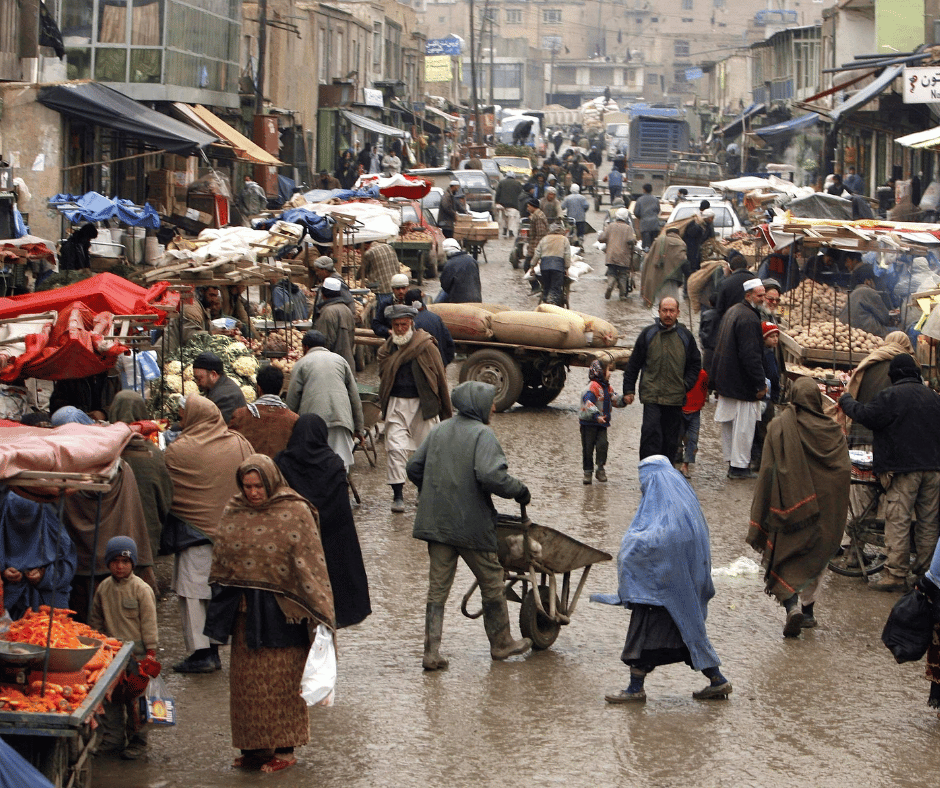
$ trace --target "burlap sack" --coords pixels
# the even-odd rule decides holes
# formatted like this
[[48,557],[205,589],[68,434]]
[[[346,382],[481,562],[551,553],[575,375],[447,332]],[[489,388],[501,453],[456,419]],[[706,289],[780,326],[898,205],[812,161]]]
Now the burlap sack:
[[484,341],[493,339],[494,334],[491,324],[492,314],[474,304],[459,303],[453,304],[445,303],[433,304],[426,306],[430,311],[438,315],[442,320],[454,339],[463,340]]
[[509,311],[492,315],[492,330],[497,341],[512,344],[561,349],[584,347],[585,343],[584,328],[584,321],[572,312],[571,316],[547,312],[521,312]]

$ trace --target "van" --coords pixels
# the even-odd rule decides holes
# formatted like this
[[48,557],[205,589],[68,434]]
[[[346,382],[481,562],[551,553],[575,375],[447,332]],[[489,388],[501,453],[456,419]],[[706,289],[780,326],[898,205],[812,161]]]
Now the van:
[[503,118],[497,129],[495,137],[497,142],[509,145],[513,144],[513,132],[518,124],[532,121],[532,126],[530,130],[530,134],[525,144],[531,147],[535,147],[537,151],[544,150],[544,142],[542,138],[541,127],[539,119],[535,117],[526,115],[511,115]]
[[609,159],[613,159],[616,156],[627,156],[629,143],[629,122],[615,122],[607,124],[606,129],[607,154]]

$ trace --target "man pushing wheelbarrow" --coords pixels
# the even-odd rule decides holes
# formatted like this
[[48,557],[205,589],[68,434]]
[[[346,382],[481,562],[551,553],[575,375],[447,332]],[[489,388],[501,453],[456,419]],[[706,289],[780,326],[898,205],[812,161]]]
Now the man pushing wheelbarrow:
[[458,556],[464,560],[479,582],[483,598],[483,618],[492,658],[497,661],[528,652],[533,644],[529,639],[514,640],[511,634],[506,596],[504,592],[504,571],[498,557],[497,514],[491,495],[512,499],[525,506],[531,497],[525,484],[508,473],[508,464],[498,440],[489,425],[496,389],[488,384],[468,380],[450,393],[455,412],[453,417],[435,426],[407,464],[407,475],[420,491],[413,536],[427,542],[430,562],[423,663],[424,670],[446,669],[448,662],[439,652],[442,634],[444,609],[456,572]]

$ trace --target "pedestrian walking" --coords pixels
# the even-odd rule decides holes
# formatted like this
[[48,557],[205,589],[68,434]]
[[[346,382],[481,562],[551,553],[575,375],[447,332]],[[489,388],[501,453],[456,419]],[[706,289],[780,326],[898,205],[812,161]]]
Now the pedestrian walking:
[[325,336],[327,350],[341,356],[346,360],[352,370],[355,371],[356,365],[354,354],[355,336],[355,318],[341,298],[342,281],[335,277],[327,277],[322,284],[320,291],[323,301],[314,325],[315,329]]
[[369,283],[376,282],[376,295],[386,295],[392,292],[391,280],[395,275],[400,273],[400,262],[394,249],[384,240],[376,240],[371,242],[362,256],[362,265],[360,271],[360,277],[364,282]]
[[548,235],[543,236],[534,250],[531,260],[531,268],[538,266],[544,303],[560,306],[567,306],[565,291],[565,278],[571,263],[571,248],[563,223],[557,222],[550,226]]
[[687,479],[691,479],[697,455],[701,421],[701,411],[708,398],[708,375],[704,368],[699,371],[695,385],[687,392],[685,402],[682,408],[682,414],[679,439],[680,443],[676,461],[680,463],[680,471]]
[[565,198],[562,203],[562,208],[569,220],[573,221],[575,226],[577,241],[579,246],[583,246],[583,241],[585,233],[586,221],[586,215],[589,205],[588,201],[580,192],[580,187],[577,183],[573,183],[570,192]]
[[641,292],[646,306],[656,306],[661,298],[670,297],[678,300],[680,288],[684,280],[684,271],[687,265],[686,247],[679,234],[678,228],[671,227],[653,240],[644,259],[641,275]]
[[643,249],[649,250],[653,241],[660,232],[659,216],[660,210],[660,202],[652,193],[652,184],[646,183],[642,188],[643,194],[634,202],[633,211],[638,220]]
[[494,201],[497,211],[497,218],[502,237],[515,237],[518,233],[520,221],[520,216],[518,204],[523,191],[523,186],[520,180],[510,175],[506,175],[498,182],[494,197]]
[[776,599],[787,612],[782,634],[789,639],[799,637],[802,628],[816,627],[814,604],[818,600],[820,583],[829,561],[838,550],[845,524],[851,479],[851,465],[845,438],[836,422],[824,413],[822,399],[816,383],[802,376],[793,385],[790,404],[769,424],[751,510],[746,542],[762,555],[766,593]]
[[721,425],[723,460],[729,463],[728,478],[735,479],[756,478],[756,473],[750,470],[751,452],[756,424],[761,414],[761,403],[767,393],[767,385],[763,361],[763,336],[758,308],[764,297],[764,288],[760,279],[753,278],[744,284],[745,301],[731,307],[722,319],[712,361],[711,378],[719,398],[713,419]]
[[479,268],[477,261],[468,253],[464,250],[456,239],[448,238],[442,244],[447,257],[447,261],[440,274],[440,286],[445,298],[437,297],[436,302],[445,301],[449,303],[482,303],[482,297]]
[[217,406],[225,423],[229,422],[235,410],[246,405],[245,397],[239,385],[225,374],[223,362],[216,354],[207,351],[200,354],[195,358],[192,364],[194,378],[200,393],[209,401]]
[[729,261],[730,273],[719,281],[717,288],[715,307],[721,318],[734,305],[743,301],[745,297],[744,284],[754,278],[747,268],[747,261],[741,254],[733,253]]
[[514,640],[511,634],[507,603],[504,591],[504,571],[499,561],[496,533],[497,512],[492,502],[492,495],[513,499],[524,507],[531,497],[525,483],[507,473],[508,463],[498,440],[489,425],[496,389],[489,384],[469,381],[456,386],[452,395],[457,414],[431,430],[407,465],[408,478],[418,487],[420,495],[413,531],[413,537],[427,542],[430,566],[425,625],[424,670],[448,668],[448,660],[440,654],[444,609],[456,572],[458,556],[469,567],[479,583],[483,600],[483,619],[493,661],[529,652],[530,639]]
[[391,305],[385,313],[391,322],[392,333],[378,352],[380,376],[379,398],[385,423],[385,433],[387,460],[387,480],[393,491],[392,511],[398,513],[405,511],[403,495],[408,455],[419,447],[433,426],[441,420],[451,418],[452,409],[445,370],[435,341],[427,332],[414,328],[414,320],[417,310],[406,305]]
[[594,360],[589,369],[589,384],[582,396],[579,420],[582,450],[583,484],[591,485],[593,473],[599,482],[607,482],[607,477],[605,469],[608,453],[608,434],[611,418],[611,407],[625,407],[624,395],[617,395],[609,382],[613,364],[610,360]]
[[678,321],[679,313],[678,301],[671,297],[664,297],[659,304],[659,316],[655,322],[642,330],[636,340],[624,376],[624,400],[627,406],[633,403],[639,377],[639,396],[644,408],[639,450],[641,460],[649,456],[661,454],[673,459],[676,455],[682,418],[682,409],[686,401],[686,394],[696,385],[701,367],[701,356],[691,332]]
[[229,423],[229,428],[245,437],[251,445],[254,452],[272,457],[285,448],[298,418],[298,414],[289,409],[280,396],[284,386],[284,375],[282,370],[271,363],[260,369],[256,376],[256,387],[258,398],[244,407],[236,410]]
[[614,288],[617,287],[619,300],[626,298],[632,288],[630,283],[636,239],[629,212],[626,208],[621,208],[616,211],[615,220],[606,226],[598,238],[598,242],[605,244],[606,282],[605,299],[610,299]]
[[[938,539],[938,505],[940,501],[940,396],[924,385],[917,362],[908,353],[900,353],[891,360],[888,373],[893,385],[877,394],[867,405],[859,404],[848,392],[842,395],[838,403],[848,417],[871,429],[873,434],[873,469],[886,489],[885,514],[885,544],[887,552],[886,570],[878,581],[868,584],[871,589],[883,591],[898,591],[906,588],[909,572],[918,578],[928,570]],[[912,563],[910,552],[912,531],[916,556]]]
[[403,304],[405,296],[409,289],[411,281],[408,275],[403,273],[397,273],[390,278],[391,293],[386,295],[379,295],[376,300],[371,325],[374,334],[385,339],[390,335],[391,331],[390,323],[386,317],[387,308],[393,304]]
[[422,292],[417,287],[407,291],[404,300],[405,304],[416,309],[417,313],[414,318],[414,329],[422,329],[431,335],[437,344],[443,364],[446,368],[453,360],[456,354],[456,347],[452,336],[441,318],[436,314],[428,309]]
[[210,579],[215,589],[206,625],[207,635],[225,644],[232,639],[229,679],[232,746],[242,751],[232,766],[249,771],[277,772],[295,764],[294,749],[309,742],[309,709],[300,694],[301,680],[313,635],[319,624],[335,630],[333,595],[320,537],[317,514],[306,499],[287,486],[273,459],[254,453],[238,466],[235,476],[236,493],[227,501],[217,529]]
[[628,607],[632,612],[621,660],[630,667],[630,685],[622,691],[604,697],[611,704],[642,703],[646,701],[645,677],[659,666],[684,662],[707,677],[710,684],[691,695],[698,700],[727,699],[733,687],[718,669],[721,663],[706,631],[707,606],[715,591],[711,575],[711,562],[708,526],[694,490],[665,456],[653,455],[639,462],[639,477],[642,497],[636,513],[623,539],[618,557],[618,593],[591,595],[592,601]]

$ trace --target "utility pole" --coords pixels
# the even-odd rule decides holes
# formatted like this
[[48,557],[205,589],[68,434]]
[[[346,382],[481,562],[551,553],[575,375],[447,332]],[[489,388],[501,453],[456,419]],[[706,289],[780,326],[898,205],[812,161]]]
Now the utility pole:
[[258,65],[255,83],[255,115],[263,114],[266,49],[267,9],[267,0],[259,0],[258,13],[259,36],[258,41]]
[[490,105],[495,105],[494,94],[494,21],[491,16],[489,19],[490,43],[490,62],[489,85],[489,101]]
[[477,144],[481,144],[482,139],[479,118],[479,107],[477,85],[477,76],[475,42],[475,13],[474,0],[469,0],[470,34],[471,80],[471,99],[474,122],[475,135]]

